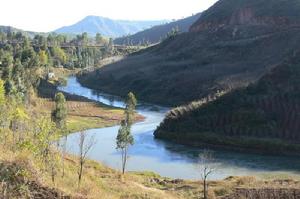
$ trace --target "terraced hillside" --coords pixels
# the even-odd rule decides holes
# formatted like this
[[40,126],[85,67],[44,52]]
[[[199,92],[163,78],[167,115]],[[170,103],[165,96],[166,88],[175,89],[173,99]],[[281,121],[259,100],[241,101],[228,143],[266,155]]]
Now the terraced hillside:
[[205,102],[175,109],[170,112],[155,132],[155,137],[171,140],[182,143],[197,145],[202,145],[203,143],[215,145],[222,145],[259,150],[265,150],[269,152],[278,153],[282,151],[299,152],[300,146],[300,53],[295,53],[289,60],[277,66],[269,73],[256,83],[245,88],[231,92],[213,101],[205,103]]

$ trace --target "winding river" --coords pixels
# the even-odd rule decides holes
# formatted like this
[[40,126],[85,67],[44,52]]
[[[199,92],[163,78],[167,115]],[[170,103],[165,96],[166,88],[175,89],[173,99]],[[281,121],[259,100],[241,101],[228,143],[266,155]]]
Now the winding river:
[[[166,177],[186,179],[200,179],[200,174],[199,169],[196,165],[198,155],[203,152],[203,149],[188,147],[154,139],[153,132],[156,127],[163,119],[165,114],[168,109],[163,107],[158,106],[144,103],[146,104],[139,104],[137,108],[138,113],[146,117],[145,121],[133,125],[132,132],[136,143],[130,148],[129,153],[130,156],[127,169],[130,171],[152,171]],[[296,157],[270,156],[236,152],[221,150],[214,150],[215,161],[213,166],[218,169],[212,174],[211,179],[223,179],[229,176],[253,175],[265,177],[268,176],[289,176],[291,177],[300,176],[300,159]],[[117,169],[121,167],[120,155],[116,149],[115,140],[119,126],[109,127],[110,128],[92,129],[85,132],[96,139],[96,143],[88,155],[89,159],[97,160],[110,167]],[[62,91],[73,94],[79,95],[116,107],[124,107],[124,103],[121,98],[109,95],[92,90],[82,86],[77,82],[76,77],[68,77],[67,86],[58,88]],[[78,132],[68,136],[67,149],[70,154],[78,154]]]

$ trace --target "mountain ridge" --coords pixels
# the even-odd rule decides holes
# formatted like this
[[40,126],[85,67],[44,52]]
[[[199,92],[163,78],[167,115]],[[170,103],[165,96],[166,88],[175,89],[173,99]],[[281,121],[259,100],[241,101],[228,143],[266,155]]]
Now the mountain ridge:
[[113,43],[120,44],[125,44],[136,45],[141,44],[143,45],[148,44],[152,44],[157,43],[166,38],[168,33],[172,31],[173,29],[177,29],[181,32],[188,32],[191,25],[200,17],[201,13],[199,13],[192,16],[182,19],[177,20],[166,24],[158,25],[148,29],[144,30],[133,35],[125,36],[126,37],[116,38]]
[[90,15],[88,16],[87,16],[81,20],[73,24],[68,26],[64,26],[55,30],[54,31],[54,32],[61,33],[65,33],[80,34],[84,32],[86,32],[91,35],[93,36],[97,33],[99,33],[105,36],[114,37],[118,37],[123,36],[128,34],[132,34],[145,29],[151,27],[155,25],[162,24],[168,22],[168,20],[141,21],[119,20],[114,20],[109,18],[98,16]]
[[211,8],[204,12],[201,18],[191,26],[190,31],[193,32],[197,32],[206,29],[217,29],[227,25],[272,25],[283,26],[300,25],[300,18],[299,9],[300,5],[299,1],[295,0],[269,0],[267,4],[265,0],[257,0],[253,1],[245,0],[241,0],[237,1],[233,0],[218,0]]

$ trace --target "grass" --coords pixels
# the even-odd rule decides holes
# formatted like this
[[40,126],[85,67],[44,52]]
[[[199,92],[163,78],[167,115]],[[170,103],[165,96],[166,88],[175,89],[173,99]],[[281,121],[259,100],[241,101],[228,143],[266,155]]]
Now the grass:
[[[65,174],[63,178],[61,176],[62,170],[60,160],[57,165],[57,174],[55,184],[52,183],[50,174],[42,165],[40,161],[29,152],[23,151],[13,151],[8,148],[3,148],[0,144],[0,161],[8,167],[13,167],[18,166],[18,170],[22,171],[20,176],[27,182],[38,182],[39,187],[46,187],[50,190],[55,190],[60,193],[71,196],[73,198],[93,198],[114,199],[158,199],[162,198],[167,199],[185,199],[183,198],[195,199],[202,196],[202,183],[199,181],[177,180],[162,177],[152,172],[130,172],[123,176],[119,171],[107,167],[95,161],[88,160],[84,168],[84,176],[80,187],[77,186],[78,157],[69,155],[64,158],[65,166]],[[123,110],[88,101],[67,101],[68,115],[67,121],[69,130],[74,131],[78,131],[90,128],[99,128],[116,124],[123,118]],[[270,180],[268,181],[255,179],[254,177],[231,177],[221,181],[210,181],[210,198],[214,198],[233,193],[236,187],[243,187],[248,188],[257,187],[263,185],[266,187],[283,187]],[[41,114],[49,115],[55,103],[48,99],[36,98],[35,111]],[[18,188],[11,190],[12,193],[17,191],[16,195],[30,195],[32,191],[28,183],[24,183],[24,180],[20,182],[12,182],[8,179],[15,181],[15,178],[7,178],[5,183],[10,184],[16,183]],[[8,172],[1,176],[10,175],[14,176],[16,172]],[[290,182],[291,186],[299,186],[299,182]],[[137,116],[137,121],[143,117]],[[10,171],[6,169],[2,172]],[[0,186],[2,190],[3,182]]]
[[[67,121],[67,127],[69,131],[74,132],[95,128],[99,128],[116,125],[120,122],[123,116],[123,109],[117,109],[107,108],[106,106],[102,106],[98,104],[90,102],[81,102],[67,101],[66,105],[68,110]],[[36,108],[41,113],[46,115],[50,115],[50,114],[53,109],[55,104],[52,100],[39,98]]]
[[[62,177],[62,162],[59,157],[56,161],[56,174],[54,184],[52,181],[48,164],[43,163],[40,158],[30,151],[12,146],[12,139],[6,139],[5,145],[1,138],[0,153],[0,179],[2,183],[0,185],[0,196],[8,196],[8,198],[36,198],[37,195],[43,195],[43,198],[60,198],[57,196],[67,196],[71,198],[90,198],[113,199],[190,199],[198,199],[202,197],[202,181],[183,180],[166,178],[152,172],[129,172],[123,175],[117,170],[112,169],[98,162],[91,160],[87,160],[84,169],[83,178],[78,188],[78,178],[77,174],[78,168],[78,157],[71,155],[64,156],[65,173]],[[300,189],[300,181],[292,180],[278,180],[279,178],[264,180],[249,176],[243,177],[229,177],[223,180],[209,182],[209,191],[210,199],[216,198],[220,198],[226,195],[234,193],[237,187],[250,190],[255,189],[266,188],[270,189],[293,188]]]
[[112,123],[109,121],[102,120],[97,118],[92,118],[86,117],[86,118],[78,116],[71,116],[73,117],[69,117],[69,118],[67,121],[68,130],[71,132],[76,132],[88,129],[100,128],[112,126],[113,125],[118,123]]
[[[122,119],[123,119],[124,113],[123,109],[117,108],[110,106],[97,102],[90,100],[81,96],[73,95],[67,94],[69,93],[64,93],[67,100],[66,106],[68,111],[67,120],[67,127],[70,132],[76,132],[96,128],[100,128],[112,126],[119,124]],[[60,68],[50,68],[55,74],[55,78],[49,81],[43,80],[39,88],[39,95],[43,97],[36,97],[35,102],[35,112],[44,114],[49,116],[54,107],[54,103],[52,99],[58,91],[56,87],[57,81],[60,79],[66,79],[69,75],[76,74],[79,70],[71,70]],[[140,115],[136,115],[136,121],[140,121],[144,118]]]
[[[124,112],[122,109],[110,107],[99,103],[89,102],[71,101],[67,101],[66,105],[68,110],[67,121],[67,127],[70,132],[76,132],[89,129],[107,127],[116,125],[120,123],[124,116]],[[54,102],[49,99],[38,98],[35,109],[36,111],[49,116],[54,107]],[[144,118],[140,115],[136,115],[136,121],[140,121]]]
[[[122,176],[120,172],[112,169],[92,160],[88,160],[84,168],[84,177],[79,188],[77,184],[77,176],[78,162],[77,157],[69,155],[65,157],[64,161],[65,165],[65,174],[63,178],[61,175],[61,162],[58,162],[57,170],[57,174],[54,185],[50,175],[40,163],[40,160],[36,158],[28,151],[22,151],[14,152],[7,148],[0,147],[0,164],[7,169],[0,170],[3,182],[0,186],[1,190],[4,184],[9,185],[14,184],[14,189],[9,193],[16,196],[21,193],[32,197],[33,191],[28,182],[36,182],[38,185],[38,190],[46,187],[48,192],[44,190],[45,194],[54,190],[63,195],[69,196],[72,198],[93,198],[114,199],[158,199],[162,198],[167,199],[195,199],[201,197],[202,193],[202,184],[200,181],[176,180],[165,178],[151,172],[130,172]],[[291,188],[299,188],[299,182],[295,181],[281,181],[287,184],[282,186],[280,181],[267,181],[259,180],[254,177],[230,177],[220,181],[209,181],[210,193],[210,198],[214,198],[234,193],[235,187],[246,188],[257,188],[261,187],[276,188],[288,187]],[[24,179],[21,181],[17,179]]]

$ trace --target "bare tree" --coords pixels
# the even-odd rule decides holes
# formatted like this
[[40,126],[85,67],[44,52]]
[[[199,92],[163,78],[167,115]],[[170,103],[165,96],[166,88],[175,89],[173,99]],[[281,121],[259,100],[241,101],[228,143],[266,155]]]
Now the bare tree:
[[86,161],[87,155],[90,150],[95,143],[96,145],[96,142],[93,135],[87,141],[87,136],[86,132],[82,131],[81,131],[79,135],[79,161],[78,178],[78,188],[80,185],[81,181],[83,172],[83,168]]
[[199,164],[201,171],[201,176],[203,183],[203,189],[204,199],[208,199],[208,178],[216,169],[216,167],[214,165],[214,157],[213,152],[208,150],[204,150],[199,156]]

